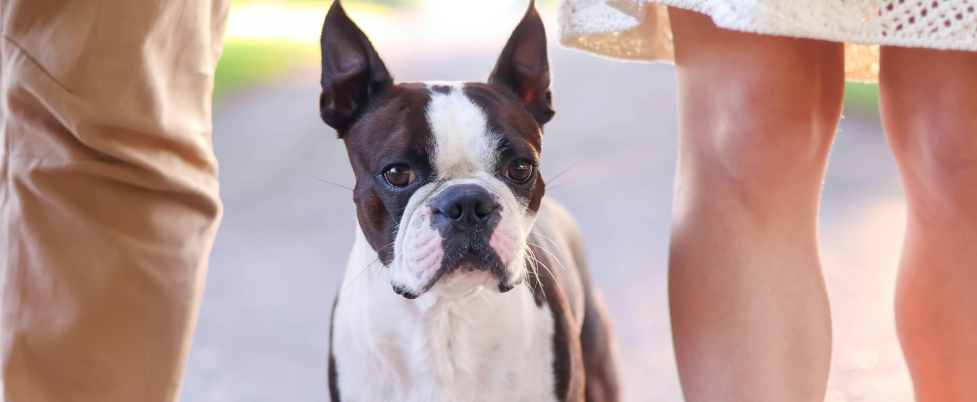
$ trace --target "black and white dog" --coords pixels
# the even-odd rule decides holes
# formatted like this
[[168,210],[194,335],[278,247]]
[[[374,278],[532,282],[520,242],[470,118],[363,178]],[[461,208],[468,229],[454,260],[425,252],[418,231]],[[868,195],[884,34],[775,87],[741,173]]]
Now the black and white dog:
[[591,283],[576,222],[562,206],[544,197],[545,186],[538,169],[544,123],[553,117],[546,39],[542,20],[532,4],[507,43],[487,83],[462,82],[395,83],[371,43],[336,1],[326,16],[321,37],[322,65],[320,111],[322,119],[344,140],[356,179],[354,195],[358,221],[357,237],[333,311],[328,383],[332,401],[430,401],[617,401],[616,355],[601,295]]

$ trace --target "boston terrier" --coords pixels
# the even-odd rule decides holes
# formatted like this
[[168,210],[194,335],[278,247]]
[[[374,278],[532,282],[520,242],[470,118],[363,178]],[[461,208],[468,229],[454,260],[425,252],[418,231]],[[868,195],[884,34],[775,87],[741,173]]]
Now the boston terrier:
[[544,124],[553,117],[546,38],[543,23],[533,3],[511,35],[486,83],[470,82],[395,82],[369,40],[335,1],[326,15],[321,37],[322,62],[320,116],[345,143],[356,181],[353,195],[358,221],[355,243],[332,313],[328,383],[332,401],[381,402],[618,401],[615,347],[601,293],[591,283],[578,226],[565,208],[544,196],[545,186],[539,167]]

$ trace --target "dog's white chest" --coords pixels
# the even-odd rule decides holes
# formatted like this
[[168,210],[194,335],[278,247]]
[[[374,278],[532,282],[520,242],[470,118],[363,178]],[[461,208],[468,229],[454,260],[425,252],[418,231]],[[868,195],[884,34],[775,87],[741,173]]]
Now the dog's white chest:
[[347,278],[334,313],[332,349],[338,374],[337,380],[341,401],[377,401],[420,402],[555,401],[553,363],[553,317],[547,305],[537,306],[528,287],[522,286],[504,294],[488,291],[463,299],[446,299],[427,294],[415,300],[408,300],[390,291],[385,272],[374,269],[357,280],[350,278],[352,270],[347,271]]

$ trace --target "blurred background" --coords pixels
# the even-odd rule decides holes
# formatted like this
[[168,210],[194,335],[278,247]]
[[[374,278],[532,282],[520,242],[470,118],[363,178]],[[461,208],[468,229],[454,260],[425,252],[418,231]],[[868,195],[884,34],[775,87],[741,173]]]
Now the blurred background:
[[[231,11],[223,55],[215,75],[214,146],[221,165],[221,192],[226,210],[215,246],[182,396],[186,402],[327,401],[326,368],[330,309],[353,241],[354,209],[349,190],[317,180],[354,185],[343,143],[318,119],[318,42],[322,21],[331,2],[327,1],[236,1]],[[606,295],[621,348],[625,401],[680,401],[681,396],[671,344],[666,287],[668,237],[677,130],[673,66],[615,62],[556,46],[555,0],[539,0],[538,4],[550,36],[556,118],[547,126],[541,171],[547,180],[564,171],[546,193],[567,205],[582,225],[595,282]],[[898,176],[880,127],[875,85],[848,84],[843,118],[825,181],[820,227],[821,252],[833,311],[834,353],[827,401],[912,401],[912,389],[895,333],[892,305],[897,261],[904,228],[905,204]],[[524,12],[527,0],[348,0],[343,2],[351,17],[368,33],[398,81],[441,80],[484,80],[510,32]]]

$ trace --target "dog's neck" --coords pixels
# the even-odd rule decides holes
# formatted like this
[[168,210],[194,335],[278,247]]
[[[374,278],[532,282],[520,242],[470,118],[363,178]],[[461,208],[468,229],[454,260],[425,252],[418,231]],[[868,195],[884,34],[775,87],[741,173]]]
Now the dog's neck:
[[[411,390],[410,398],[429,396],[441,400],[469,400],[474,395],[497,395],[483,400],[508,400],[506,396],[539,394],[541,400],[548,400],[553,391],[548,387],[540,388],[540,384],[552,384],[553,378],[525,378],[551,375],[553,319],[549,309],[537,305],[529,288],[523,285],[503,294],[487,289],[475,290],[461,297],[450,297],[433,293],[424,294],[414,300],[408,300],[393,292],[389,284],[388,269],[380,264],[377,253],[371,248],[364,235],[357,230],[357,237],[341,290],[345,308],[335,316],[334,329],[335,342],[343,347],[357,349],[341,351],[364,357],[361,367],[349,369],[369,372],[389,383],[390,392]],[[365,393],[362,397],[376,397]]]

